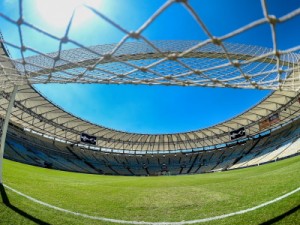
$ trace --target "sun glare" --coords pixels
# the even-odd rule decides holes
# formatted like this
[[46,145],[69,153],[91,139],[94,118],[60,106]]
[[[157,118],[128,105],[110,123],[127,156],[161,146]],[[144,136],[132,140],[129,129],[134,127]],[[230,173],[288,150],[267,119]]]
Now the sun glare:
[[68,24],[74,11],[75,12],[74,17],[72,23],[72,27],[77,27],[82,25],[93,17],[93,13],[83,5],[93,6],[91,7],[97,8],[101,5],[102,1],[96,0],[42,0],[36,0],[35,3],[36,9],[39,17],[43,20],[50,26],[57,28],[65,28]]

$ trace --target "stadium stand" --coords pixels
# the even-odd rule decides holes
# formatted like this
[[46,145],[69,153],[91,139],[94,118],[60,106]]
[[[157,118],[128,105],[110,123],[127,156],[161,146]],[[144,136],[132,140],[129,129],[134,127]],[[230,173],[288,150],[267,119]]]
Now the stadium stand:
[[93,150],[84,148],[80,145],[69,144],[56,141],[28,132],[17,126],[10,124],[5,149],[4,157],[12,160],[37,166],[61,170],[85,173],[136,176],[176,175],[214,172],[249,167],[271,162],[296,155],[300,154],[300,129],[299,127],[300,119],[276,130],[255,136],[245,141],[236,142],[235,144],[229,143],[224,147],[219,148],[213,147],[208,147],[209,150],[193,151],[187,153],[183,152],[164,154],[160,153],[156,154],[119,154]]

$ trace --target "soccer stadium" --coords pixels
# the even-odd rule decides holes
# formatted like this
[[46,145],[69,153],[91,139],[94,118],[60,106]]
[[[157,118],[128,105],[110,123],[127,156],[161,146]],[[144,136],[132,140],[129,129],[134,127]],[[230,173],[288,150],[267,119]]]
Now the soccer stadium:
[[[62,1],[18,0],[6,0],[0,3],[0,123],[1,130],[0,159],[0,224],[135,224],[153,225],[222,224],[300,224],[300,1],[254,0],[239,1],[205,0],[114,1],[106,0],[66,0]],[[91,92],[95,87],[109,92],[97,94]],[[126,104],[127,93],[135,93],[130,98]],[[175,108],[164,110],[169,102]],[[113,112],[118,116],[104,119]],[[158,119],[149,120],[158,112]],[[95,108],[107,101],[105,107]],[[114,109],[114,102],[121,105]],[[142,112],[143,105],[149,106]],[[128,119],[132,112],[133,120]],[[76,107],[81,107],[78,114]]]

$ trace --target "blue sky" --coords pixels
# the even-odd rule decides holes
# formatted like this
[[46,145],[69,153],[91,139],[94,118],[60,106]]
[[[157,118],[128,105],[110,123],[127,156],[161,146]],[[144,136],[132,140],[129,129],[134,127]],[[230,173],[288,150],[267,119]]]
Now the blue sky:
[[[35,86],[50,99],[68,111],[83,118],[101,125],[119,130],[142,133],[170,133],[194,130],[210,126],[233,117],[251,107],[271,92],[269,91],[245,90],[235,89],[149,86],[115,85],[69,85],[48,84]],[[255,20],[263,17],[260,1],[252,0],[201,0],[189,1],[214,36],[220,36],[228,33]],[[181,4],[173,4],[141,34],[150,40],[204,40],[208,38]],[[74,3],[79,4],[85,0],[43,1],[39,0],[26,0],[23,4],[23,11],[25,20],[37,26],[58,37],[62,37],[66,29],[67,22],[74,8]],[[136,30],[166,1],[160,0],[128,0],[120,1],[112,0],[92,1],[86,0],[86,4],[91,5],[127,30],[132,31]],[[126,35],[83,7],[77,7],[75,15],[75,19],[72,25],[69,37],[87,46],[119,42]],[[279,48],[283,50],[299,45],[300,35],[300,20],[299,16],[283,24],[279,24],[276,28]],[[272,48],[271,33],[268,25],[262,25],[228,40],[228,42],[256,45]],[[28,28],[22,26],[22,33],[24,44],[44,53],[58,51],[59,42]],[[300,0],[267,0],[269,12],[279,17],[300,6]],[[0,25],[4,38],[10,42],[20,45],[20,41],[17,27],[0,17]],[[0,2],[0,11],[14,19],[18,18],[18,0],[5,0]],[[10,48],[11,55],[15,58],[20,57],[20,50]],[[74,48],[73,44],[65,44],[62,49]],[[25,56],[33,55],[34,53],[26,51]]]

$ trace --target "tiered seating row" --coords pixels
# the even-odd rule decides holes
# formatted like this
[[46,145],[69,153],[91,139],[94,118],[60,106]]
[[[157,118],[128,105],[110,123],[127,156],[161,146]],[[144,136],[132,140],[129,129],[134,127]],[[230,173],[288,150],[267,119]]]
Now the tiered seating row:
[[145,155],[135,155],[108,153],[98,151],[94,151],[58,142],[23,131],[14,127],[10,127],[6,142],[4,157],[13,160],[37,166],[47,167],[62,170],[89,173],[136,176],[142,176],[168,174],[176,175],[183,174],[205,173],[210,172],[241,168],[251,166],[258,165],[299,154],[300,144],[300,128],[297,123],[277,130],[270,135],[251,139],[244,143],[213,150],[190,153],[163,154]]

